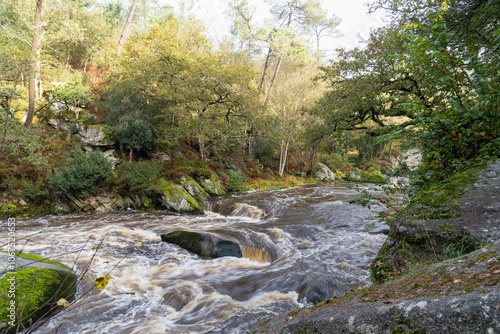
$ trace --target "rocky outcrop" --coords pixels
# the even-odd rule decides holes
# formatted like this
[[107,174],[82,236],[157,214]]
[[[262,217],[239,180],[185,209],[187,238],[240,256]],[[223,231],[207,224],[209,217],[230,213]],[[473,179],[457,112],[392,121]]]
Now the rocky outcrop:
[[371,266],[372,281],[382,283],[389,277],[396,277],[415,264],[431,263],[472,251],[483,245],[500,239],[500,161],[488,165],[478,166],[461,172],[437,184],[413,199],[404,211],[400,212],[391,222],[389,236]]
[[203,257],[217,258],[227,256],[242,257],[242,252],[239,244],[233,241],[221,238],[208,233],[204,233],[179,230],[168,234],[161,235],[162,242],[163,241],[175,244],[193,253]]
[[227,194],[227,191],[222,184],[215,175],[212,174],[209,179],[204,178],[198,180],[199,184],[202,186],[206,193],[207,193],[211,196],[221,196]]
[[315,177],[318,181],[325,181],[323,182],[329,181],[333,181],[335,180],[335,176],[333,172],[325,165],[321,163],[318,163],[319,166],[317,171]]
[[382,285],[369,287],[351,292],[341,297],[335,297],[324,303],[279,316],[254,328],[252,333],[340,333],[353,334],[358,333],[371,334],[414,333],[496,333],[500,330],[500,240],[491,246],[471,253],[462,257],[445,261],[416,271],[405,277]]
[[75,134],[81,139],[83,144],[91,150],[95,148],[110,148],[115,146],[116,142],[106,136],[103,125],[86,125],[81,123],[68,121],[63,118],[55,118],[49,120],[47,123],[56,129],[64,130],[70,134]]
[[199,203],[202,208],[207,209],[209,208],[210,195],[194,180],[194,179],[191,178],[187,179],[183,179],[182,182],[185,190]]
[[[16,254],[14,268],[4,267],[0,269],[0,291],[4,297],[0,299],[0,331],[10,333],[16,333],[16,327],[21,325],[27,327],[55,312],[58,308],[57,301],[62,298],[68,301],[72,300],[76,290],[76,278],[69,268],[60,263],[30,254]],[[0,264],[8,264],[9,254],[0,252]]]
[[99,194],[83,198],[80,198],[72,196],[66,196],[58,199],[54,210],[58,213],[85,212],[106,212],[127,209],[138,209],[146,207],[141,198],[137,196],[122,196],[115,192],[104,191]]
[[198,202],[183,186],[162,180],[161,181],[161,187],[163,195],[160,200],[163,207],[177,212],[188,213],[199,213],[201,214],[205,212]]
[[378,173],[372,173],[364,171],[361,170],[357,168],[353,168],[350,173],[346,176],[346,180],[351,181],[359,182],[378,183],[385,183],[386,181],[383,175]]

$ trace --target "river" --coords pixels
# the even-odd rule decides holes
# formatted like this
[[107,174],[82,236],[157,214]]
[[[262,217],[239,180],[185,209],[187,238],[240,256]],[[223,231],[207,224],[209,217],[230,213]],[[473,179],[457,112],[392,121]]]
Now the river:
[[[214,199],[211,212],[198,216],[181,215],[165,212],[159,213],[117,212],[105,214],[80,214],[45,217],[17,222],[18,250],[51,258],[74,268],[75,272],[82,276],[78,289],[79,297],[69,307],[39,328],[37,333],[244,333],[251,326],[284,312],[323,301],[332,297],[370,284],[369,265],[386,238],[380,231],[387,227],[374,216],[387,208],[375,203],[366,207],[349,202],[360,197],[359,191],[342,182],[302,186],[297,188],[230,195]],[[160,236],[178,229],[208,232],[239,242],[242,246],[244,258],[227,257],[215,259],[203,259],[174,245],[161,241]],[[95,278],[111,276],[108,286],[103,291],[93,288]],[[360,184],[361,190],[369,186]]]

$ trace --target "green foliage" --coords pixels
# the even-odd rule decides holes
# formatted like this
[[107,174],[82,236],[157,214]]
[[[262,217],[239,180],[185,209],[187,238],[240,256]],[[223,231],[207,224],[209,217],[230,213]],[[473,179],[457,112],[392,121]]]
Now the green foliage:
[[159,190],[158,186],[156,185],[159,178],[162,166],[156,163],[148,161],[141,161],[137,162],[124,162],[116,167],[113,180],[117,187],[126,193],[130,193],[146,197],[158,192]]
[[67,82],[61,83],[53,83],[49,85],[48,91],[45,92],[52,102],[61,102],[65,107],[66,111],[69,111],[70,107],[83,107],[89,104],[93,100],[93,95],[91,92],[92,88],[84,83],[85,80],[84,75],[80,72],[74,72],[67,78]]
[[495,32],[495,54],[485,57],[478,56],[476,52],[469,52],[464,43],[456,39],[454,34],[450,32],[444,20],[439,15],[431,18],[433,23],[429,30],[432,38],[422,37],[408,30],[400,35],[410,41],[406,44],[407,53],[398,57],[401,62],[414,71],[414,78],[418,82],[423,99],[413,101],[404,106],[419,115],[418,120],[419,127],[410,133],[421,141],[424,165],[420,175],[423,181],[438,180],[473,163],[484,162],[500,156],[500,82],[499,52],[500,48],[500,31]]
[[110,127],[122,146],[126,149],[130,150],[130,149],[138,151],[142,149],[148,149],[152,148],[154,140],[154,128],[152,118],[144,112],[136,110],[128,110],[124,108],[116,107],[107,119],[107,123]]
[[340,170],[345,170],[348,165],[347,159],[339,154],[335,153],[333,153],[328,155],[324,155],[320,158],[320,162],[324,163],[327,166],[333,171]]
[[266,139],[261,137],[256,143],[253,150],[253,154],[255,158],[259,159],[259,161],[263,163],[268,165],[271,164],[274,157],[274,148],[272,142]]
[[56,169],[49,179],[50,188],[59,195],[72,195],[78,197],[82,197],[107,184],[111,169],[111,162],[104,157],[101,153],[97,151],[86,154],[79,149],[74,149],[71,154],[67,159],[64,165]]
[[228,185],[227,183],[227,188],[229,191],[239,193],[247,190],[246,182],[247,182],[246,176],[241,173],[240,171],[230,170],[228,174],[229,178]]

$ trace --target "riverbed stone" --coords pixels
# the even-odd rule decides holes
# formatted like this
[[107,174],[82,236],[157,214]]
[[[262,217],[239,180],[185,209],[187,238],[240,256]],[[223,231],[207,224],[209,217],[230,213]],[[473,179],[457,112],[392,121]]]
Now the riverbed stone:
[[163,241],[175,244],[193,253],[203,257],[217,258],[227,256],[238,257],[242,257],[242,252],[239,244],[233,241],[226,239],[207,233],[180,230],[161,235],[162,242]]
[[[59,308],[56,303],[61,298],[71,301],[75,295],[77,278],[68,267],[58,262],[30,254],[21,254],[17,253],[14,270],[7,267],[0,268],[0,291],[4,297],[0,298],[0,331],[8,333],[16,333],[16,328],[20,323],[27,327],[44,317],[51,314]],[[6,264],[10,258],[8,253],[0,252],[0,263]],[[20,322],[17,318],[12,322],[11,314],[21,317]]]

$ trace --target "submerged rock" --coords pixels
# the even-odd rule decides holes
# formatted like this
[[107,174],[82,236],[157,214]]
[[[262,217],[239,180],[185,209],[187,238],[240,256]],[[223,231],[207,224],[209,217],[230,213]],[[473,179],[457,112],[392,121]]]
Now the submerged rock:
[[217,237],[211,234],[179,230],[168,234],[161,235],[162,242],[163,241],[175,244],[193,253],[203,257],[217,258],[227,256],[238,257],[242,257],[242,252],[238,243]]
[[187,305],[190,301],[194,299],[195,296],[193,291],[188,287],[181,287],[176,289],[166,292],[163,298],[163,303],[173,308],[177,311],[179,311]]

